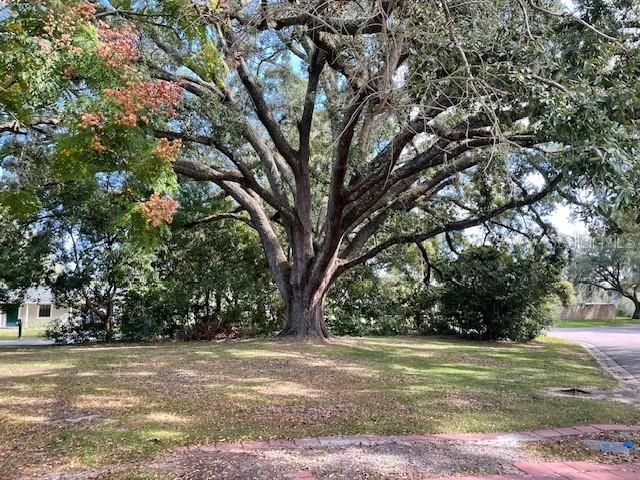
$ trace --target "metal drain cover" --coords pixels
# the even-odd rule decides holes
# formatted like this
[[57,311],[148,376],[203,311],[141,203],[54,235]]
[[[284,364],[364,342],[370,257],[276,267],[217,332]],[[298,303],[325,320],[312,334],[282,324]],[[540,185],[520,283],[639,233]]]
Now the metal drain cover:
[[556,392],[564,394],[568,395],[583,396],[589,396],[593,394],[590,391],[578,388],[567,388],[565,389],[560,389]]

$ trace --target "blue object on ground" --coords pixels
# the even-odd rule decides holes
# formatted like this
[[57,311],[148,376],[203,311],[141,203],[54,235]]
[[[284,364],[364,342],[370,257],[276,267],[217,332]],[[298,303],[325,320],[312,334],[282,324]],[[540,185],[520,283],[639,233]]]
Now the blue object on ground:
[[603,452],[609,454],[628,456],[632,450],[622,442],[613,441],[607,440],[583,440],[582,442],[585,447],[591,450]]

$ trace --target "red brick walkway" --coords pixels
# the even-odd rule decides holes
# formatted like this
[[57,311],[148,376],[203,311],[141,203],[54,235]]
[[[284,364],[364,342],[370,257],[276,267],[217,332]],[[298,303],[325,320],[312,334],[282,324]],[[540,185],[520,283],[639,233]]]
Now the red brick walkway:
[[[513,433],[465,434],[400,435],[390,436],[369,435],[353,436],[304,438],[296,440],[232,443],[217,443],[213,449],[219,451],[248,452],[253,450],[301,448],[315,448],[345,446],[379,445],[393,443],[414,443],[440,441],[464,441],[468,442],[489,441],[540,441],[552,438],[570,437],[585,434],[605,432],[639,432],[640,427],[625,425],[607,425],[596,424],[591,425]],[[612,465],[587,462],[549,462],[545,463],[520,463],[513,465],[523,473],[516,475],[508,475],[441,477],[418,476],[411,480],[640,480],[640,464],[632,464]],[[293,473],[289,476],[289,480],[317,480],[311,471],[306,470]]]
[[[493,475],[485,476],[429,477],[425,476],[415,477],[411,480],[640,480],[640,464],[609,465],[586,462],[551,462],[549,463],[520,463],[514,465],[522,471],[522,475]],[[316,480],[315,476],[309,471],[300,471],[291,475],[289,480]]]
[[[520,463],[514,465],[522,471],[522,475],[465,476],[461,477],[441,477],[433,480],[553,480],[640,480],[640,464],[609,465],[586,462],[552,462],[550,463]],[[302,479],[310,479],[314,477],[298,477]]]

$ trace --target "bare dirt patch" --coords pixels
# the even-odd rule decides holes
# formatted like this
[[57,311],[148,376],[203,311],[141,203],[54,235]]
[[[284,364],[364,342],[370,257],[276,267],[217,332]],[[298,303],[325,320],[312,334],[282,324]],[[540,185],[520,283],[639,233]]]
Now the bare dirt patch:
[[407,445],[394,444],[365,447],[342,447],[294,450],[273,450],[248,453],[227,453],[213,452],[206,447],[181,449],[149,466],[162,473],[170,473],[182,479],[199,480],[211,480],[215,479],[234,480],[248,479],[271,480],[286,478],[291,472],[309,470],[319,479],[408,479],[426,475],[467,474],[512,474],[518,472],[512,464],[523,459],[517,443],[496,445],[462,442],[441,442]]

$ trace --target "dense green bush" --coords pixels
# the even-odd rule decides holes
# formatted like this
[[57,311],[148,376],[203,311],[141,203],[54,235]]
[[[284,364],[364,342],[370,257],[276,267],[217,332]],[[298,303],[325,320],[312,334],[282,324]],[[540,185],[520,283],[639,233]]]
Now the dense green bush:
[[414,330],[411,321],[405,314],[406,308],[404,303],[406,299],[401,285],[397,282],[393,281],[393,277],[379,275],[371,267],[362,266],[352,270],[343,276],[333,288],[327,301],[326,314],[328,326],[335,335],[369,336],[402,335],[410,333]]
[[426,285],[420,282],[406,299],[405,314],[411,323],[414,332],[426,334],[431,333],[439,333],[447,329],[438,326],[444,321],[439,313],[440,307],[440,300],[441,288],[431,285]]
[[123,293],[119,313],[122,332],[125,339],[138,340],[170,338],[202,340],[216,338],[221,335],[243,335],[243,332],[272,333],[281,328],[283,308],[271,279],[256,231],[241,222],[233,221],[187,225],[190,221],[202,215],[201,210],[207,205],[214,214],[221,206],[210,200],[211,192],[199,185],[181,184],[181,208],[175,219],[172,230],[155,249],[155,260],[149,275]]
[[90,315],[74,315],[67,318],[63,318],[55,319],[48,323],[43,334],[45,338],[53,340],[59,344],[80,344],[87,343],[102,342],[106,340],[106,332],[103,324]]
[[174,301],[168,302],[167,299],[171,292],[167,292],[159,283],[150,288],[140,289],[130,289],[125,293],[118,317],[123,338],[130,341],[139,341],[168,338],[176,338],[178,334],[185,326],[185,318],[174,296]]
[[435,333],[444,333],[489,340],[506,339],[516,341],[526,341],[534,338],[550,323],[547,307],[550,298],[557,293],[563,262],[557,253],[509,251],[500,247],[484,246],[467,249],[444,269],[444,280],[440,287],[440,311],[438,317],[427,326],[426,330]]

